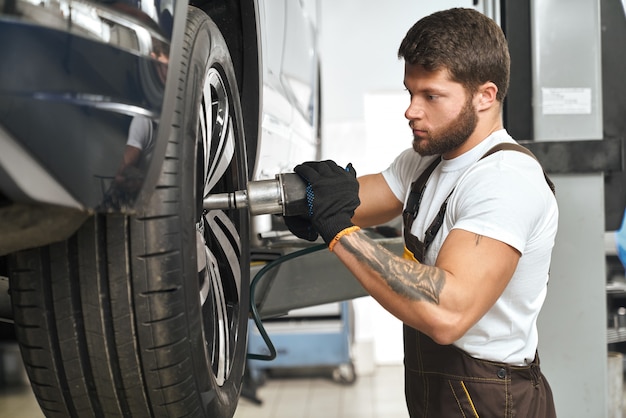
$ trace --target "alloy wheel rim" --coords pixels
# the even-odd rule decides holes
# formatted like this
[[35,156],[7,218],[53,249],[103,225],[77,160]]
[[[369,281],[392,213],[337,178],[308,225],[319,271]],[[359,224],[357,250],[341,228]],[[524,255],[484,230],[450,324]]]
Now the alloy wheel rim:
[[[204,338],[207,358],[218,385],[222,386],[229,379],[239,335],[239,315],[241,300],[241,239],[234,220],[235,214],[219,210],[203,211],[196,225],[196,241],[198,264],[198,272],[203,321]],[[198,136],[199,148],[203,152],[198,160],[203,166],[203,176],[199,180],[203,198],[209,194],[233,191],[236,186],[232,180],[233,172],[236,168],[235,141],[236,137],[234,132],[229,92],[219,67],[210,67],[207,72],[203,89]]]

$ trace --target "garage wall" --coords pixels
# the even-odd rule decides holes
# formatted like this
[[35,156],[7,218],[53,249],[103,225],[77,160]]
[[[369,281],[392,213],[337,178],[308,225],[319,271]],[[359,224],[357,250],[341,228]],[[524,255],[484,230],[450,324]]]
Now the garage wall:
[[[321,36],[320,45],[322,63],[323,108],[323,136],[322,157],[335,159],[340,164],[352,162],[359,174],[379,171],[387,166],[393,157],[411,144],[410,132],[403,117],[404,107],[409,102],[403,87],[403,62],[397,58],[397,49],[407,30],[420,18],[437,10],[455,6],[471,6],[471,0],[444,0],[433,2],[394,0],[383,2],[368,0],[321,0],[319,5],[320,27]],[[378,152],[383,145],[386,150],[382,154]],[[386,134],[381,137],[380,128]]]

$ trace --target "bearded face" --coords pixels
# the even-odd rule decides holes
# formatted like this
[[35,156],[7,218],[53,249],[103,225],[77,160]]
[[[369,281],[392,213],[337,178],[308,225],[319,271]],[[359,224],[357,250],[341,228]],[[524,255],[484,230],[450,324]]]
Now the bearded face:
[[472,102],[472,96],[470,95],[458,115],[452,120],[445,124],[424,131],[414,132],[413,149],[422,156],[445,154],[459,147],[468,139],[475,129],[478,122],[478,118],[476,110]]

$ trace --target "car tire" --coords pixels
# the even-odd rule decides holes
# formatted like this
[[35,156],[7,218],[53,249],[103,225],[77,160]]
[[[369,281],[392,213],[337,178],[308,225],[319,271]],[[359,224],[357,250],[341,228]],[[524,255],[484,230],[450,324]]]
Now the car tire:
[[204,211],[201,203],[207,193],[246,189],[247,169],[241,107],[230,55],[219,29],[204,12],[190,6],[185,36],[182,72],[175,80],[179,86],[169,141],[160,179],[146,210],[134,216],[100,214],[90,217],[77,233],[65,241],[11,255],[9,262],[10,289],[17,337],[34,394],[47,417],[232,417],[238,402],[246,359],[249,298],[249,223],[247,211]]

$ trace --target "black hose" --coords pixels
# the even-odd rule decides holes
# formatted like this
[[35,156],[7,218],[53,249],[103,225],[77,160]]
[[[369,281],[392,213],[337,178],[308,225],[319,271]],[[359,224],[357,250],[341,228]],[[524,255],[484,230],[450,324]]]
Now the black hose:
[[248,353],[247,357],[248,359],[268,361],[274,360],[276,357],[276,350],[262,323],[258,310],[255,303],[255,294],[256,286],[260,279],[271,269],[289,260],[327,248],[327,244],[320,244],[314,246],[286,254],[270,262],[266,265],[258,272],[256,274],[250,285],[250,309],[252,317],[261,336],[266,344],[269,351],[269,355],[261,354]]

